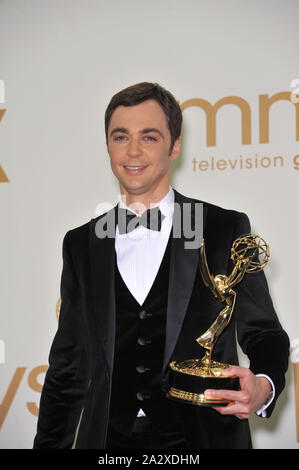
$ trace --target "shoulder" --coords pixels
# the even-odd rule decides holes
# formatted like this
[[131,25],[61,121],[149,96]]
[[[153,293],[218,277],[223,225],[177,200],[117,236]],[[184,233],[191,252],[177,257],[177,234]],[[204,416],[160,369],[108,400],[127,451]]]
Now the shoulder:
[[215,224],[220,225],[226,224],[224,225],[234,226],[240,224],[245,226],[249,224],[249,220],[246,214],[243,212],[238,211],[234,209],[225,208],[208,202],[203,200],[189,197],[185,196],[181,194],[175,190],[175,200],[179,203],[189,203],[193,205],[200,203],[203,205],[204,217],[205,223],[209,225]]
[[63,242],[64,247],[68,248],[73,251],[78,251],[76,250],[84,251],[89,245],[90,241],[96,239],[100,238],[97,233],[99,223],[107,225],[107,218],[108,216],[109,227],[115,228],[115,206],[107,212],[106,212],[77,227],[71,229],[67,231],[64,237]]
[[79,226],[68,230],[65,235],[63,241],[64,245],[72,246],[74,245],[81,244],[86,240],[88,239],[88,235],[89,233],[92,220]]

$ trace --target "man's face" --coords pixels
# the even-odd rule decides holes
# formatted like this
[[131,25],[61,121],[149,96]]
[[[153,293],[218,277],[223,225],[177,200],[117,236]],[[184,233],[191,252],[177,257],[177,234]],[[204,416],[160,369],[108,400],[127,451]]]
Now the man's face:
[[179,155],[180,147],[180,138],[176,141],[170,153],[171,137],[164,112],[160,105],[154,100],[147,100],[135,106],[128,107],[122,106],[117,107],[111,117],[108,130],[108,150],[110,157],[112,170],[119,181],[122,194],[129,195],[143,195],[158,200],[168,192],[170,166],[172,161]]

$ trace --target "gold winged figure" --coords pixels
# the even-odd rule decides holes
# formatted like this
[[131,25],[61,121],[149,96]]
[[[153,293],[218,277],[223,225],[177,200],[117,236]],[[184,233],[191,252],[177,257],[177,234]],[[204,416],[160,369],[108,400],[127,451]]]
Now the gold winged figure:
[[230,275],[228,276],[221,274],[214,276],[210,274],[206,256],[204,238],[200,250],[199,265],[203,281],[206,287],[210,289],[214,297],[221,302],[225,302],[226,306],[221,311],[211,326],[201,335],[195,340],[208,351],[201,362],[205,368],[210,369],[212,351],[219,336],[228,324],[231,318],[234,309],[236,298],[236,293],[232,288],[243,279],[245,273],[251,273],[261,271],[267,263],[270,255],[269,251],[269,247],[265,241],[257,235],[251,234],[246,234],[237,238],[234,242],[231,249],[231,258],[235,265]]

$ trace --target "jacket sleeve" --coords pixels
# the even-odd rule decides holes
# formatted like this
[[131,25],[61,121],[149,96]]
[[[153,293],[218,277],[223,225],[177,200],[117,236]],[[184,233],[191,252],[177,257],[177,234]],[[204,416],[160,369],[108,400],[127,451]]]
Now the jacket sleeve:
[[[264,272],[261,271],[256,273],[246,273],[242,281],[234,289],[237,294],[235,316],[237,323],[237,332],[239,344],[244,352],[248,357],[250,361],[250,368],[254,374],[264,374],[270,377],[274,384],[275,388],[275,398],[267,409],[267,417],[271,416],[276,400],[283,389],[285,384],[285,374],[288,368],[289,346],[289,339],[287,334],[282,327],[274,308]],[[247,234],[251,232],[250,224],[248,218],[245,214],[240,214],[235,233],[234,239],[243,234]]]
[[71,232],[67,232],[63,242],[63,266],[61,282],[61,304],[58,328],[52,344],[49,356],[49,367],[45,377],[40,403],[37,431],[34,441],[34,449],[49,448],[66,449],[72,446],[83,405],[83,400],[87,392],[88,382],[85,345],[86,329],[82,309],[82,299],[79,285],[72,260],[69,247],[69,237]]

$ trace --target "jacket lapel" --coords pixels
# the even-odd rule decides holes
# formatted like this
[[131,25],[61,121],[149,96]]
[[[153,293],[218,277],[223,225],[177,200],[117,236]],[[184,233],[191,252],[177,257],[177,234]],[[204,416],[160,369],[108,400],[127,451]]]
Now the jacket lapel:
[[[105,215],[91,221],[90,228],[90,260],[92,276],[92,284],[94,312],[92,326],[97,339],[99,339],[102,345],[110,374],[112,374],[114,355],[115,329],[115,232],[115,218],[116,210],[114,208]],[[109,235],[105,238],[99,238],[99,232],[104,228],[106,230],[105,224],[101,223],[108,214],[109,218]]]
[[[182,217],[181,218],[181,236],[172,238],[169,280],[168,302],[167,311],[166,334],[166,340],[163,367],[163,372],[165,372],[169,363],[178,338],[180,333],[191,295],[196,274],[198,269],[199,253],[199,248],[186,248],[185,242],[188,241],[183,230]],[[190,204],[192,220],[194,224],[194,208],[197,201],[187,198],[175,191],[175,211],[179,209],[181,217],[182,216],[184,204],[188,203]],[[207,209],[204,204],[203,209],[202,224],[204,225],[207,213]]]

